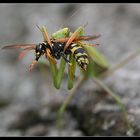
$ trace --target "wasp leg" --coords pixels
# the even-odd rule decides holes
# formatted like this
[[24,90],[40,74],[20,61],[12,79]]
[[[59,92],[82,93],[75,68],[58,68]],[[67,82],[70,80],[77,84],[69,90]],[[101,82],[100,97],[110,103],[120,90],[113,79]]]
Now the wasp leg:
[[66,62],[67,63],[70,65],[72,65],[68,59],[67,59],[65,54],[62,52],[60,54],[62,57]]
[[37,60],[34,60],[29,66],[29,71],[31,71],[37,63]]

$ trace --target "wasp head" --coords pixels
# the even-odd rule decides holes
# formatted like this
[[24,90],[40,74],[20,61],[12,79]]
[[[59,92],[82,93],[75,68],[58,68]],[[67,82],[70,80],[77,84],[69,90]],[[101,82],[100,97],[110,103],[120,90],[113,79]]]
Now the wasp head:
[[37,44],[35,50],[36,59],[38,62],[38,60],[43,53],[44,53],[44,48],[43,50],[42,44]]

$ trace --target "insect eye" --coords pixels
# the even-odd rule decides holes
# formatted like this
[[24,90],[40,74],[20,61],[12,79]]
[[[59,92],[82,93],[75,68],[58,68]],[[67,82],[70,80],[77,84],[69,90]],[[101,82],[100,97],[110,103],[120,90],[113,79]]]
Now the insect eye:
[[40,44],[36,45],[36,53],[40,52],[41,50]]

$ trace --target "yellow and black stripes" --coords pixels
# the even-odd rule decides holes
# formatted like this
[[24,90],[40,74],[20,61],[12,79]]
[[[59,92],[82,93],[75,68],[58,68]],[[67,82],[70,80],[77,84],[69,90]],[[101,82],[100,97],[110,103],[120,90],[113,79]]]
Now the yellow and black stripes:
[[88,56],[86,52],[83,48],[83,47],[75,43],[72,43],[69,47],[69,49],[68,47],[64,53],[64,49],[65,43],[57,42],[52,42],[52,46],[48,46],[50,45],[46,42],[42,42],[42,43],[37,44],[35,50],[36,57],[36,61],[38,61],[40,57],[46,53],[47,57],[48,57],[54,60],[56,59],[60,59],[62,56],[66,62],[69,63],[69,60],[67,59],[67,55],[71,54],[72,52],[72,54],[75,59],[77,63],[80,67],[83,70],[87,70],[87,65],[88,67],[89,61]]
[[70,49],[73,55],[76,60],[76,61],[81,68],[82,69],[86,70],[87,69],[87,65],[89,64],[88,56],[85,50],[80,46],[76,44],[72,44]]

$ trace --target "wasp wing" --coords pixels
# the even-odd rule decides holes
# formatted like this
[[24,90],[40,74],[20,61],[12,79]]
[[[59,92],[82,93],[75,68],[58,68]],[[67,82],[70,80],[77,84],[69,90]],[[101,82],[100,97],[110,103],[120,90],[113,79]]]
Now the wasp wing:
[[81,40],[85,41],[94,40],[100,37],[102,35],[89,35],[85,36],[81,36],[77,38],[76,37],[74,41],[83,41]]
[[[89,35],[85,36],[81,36],[77,38],[76,38],[71,42],[84,41],[94,40],[100,37],[102,35]],[[64,43],[68,41],[70,37],[65,37],[67,38],[62,38],[55,40],[52,41],[54,42],[60,42]]]
[[20,53],[18,57],[19,60],[23,58],[29,51],[28,50],[24,50],[21,52]]
[[2,49],[21,49],[26,50],[24,49],[29,50],[35,49],[36,45],[37,44],[17,44],[13,45],[10,45],[2,47]]
[[22,59],[30,50],[34,50],[36,46],[36,44],[25,44],[19,45],[15,44],[17,45],[11,45],[2,47],[2,49],[21,49],[22,50],[19,55],[18,58],[18,59]]

